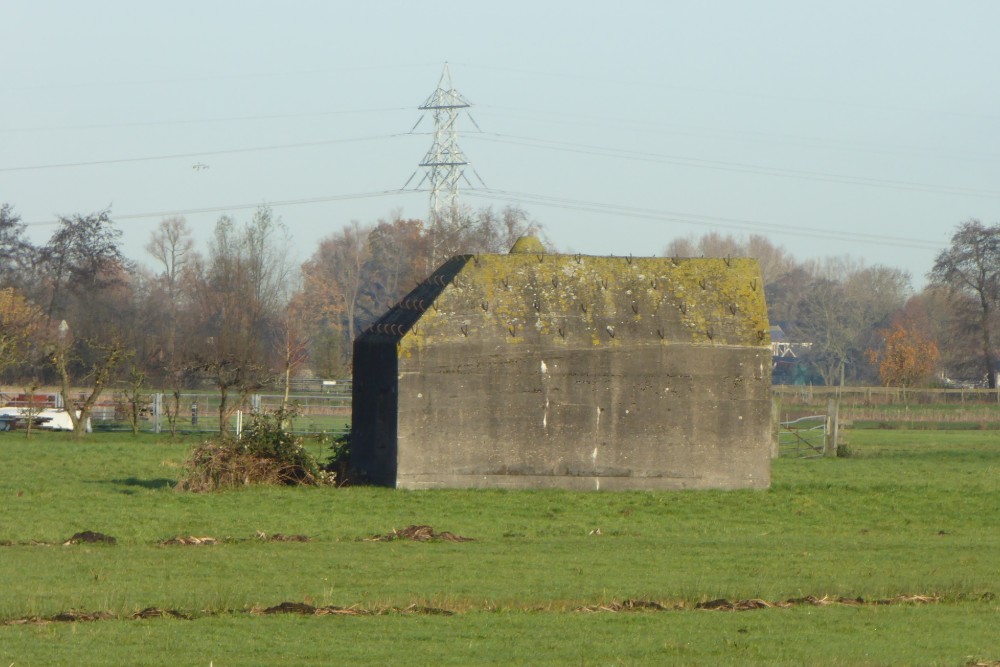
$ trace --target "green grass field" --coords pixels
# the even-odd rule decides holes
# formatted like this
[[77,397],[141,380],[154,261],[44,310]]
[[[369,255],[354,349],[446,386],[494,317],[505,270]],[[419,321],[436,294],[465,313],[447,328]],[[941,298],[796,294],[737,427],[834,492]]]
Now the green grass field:
[[[0,476],[0,629],[0,665],[170,665],[481,664],[607,665],[668,664],[970,665],[1000,660],[1000,441],[995,431],[858,430],[850,432],[851,459],[775,460],[770,491],[581,493],[550,491],[398,491],[372,488],[252,489],[212,494],[183,494],[172,490],[190,442],[103,433],[76,443],[61,433],[25,440],[23,433],[0,433],[5,464]],[[864,604],[798,604],[743,611],[697,609],[704,601],[760,599],[772,604],[805,597],[862,599]],[[366,541],[412,523],[476,539],[468,542]],[[259,613],[284,601],[353,609],[356,614],[300,615]],[[88,529],[116,537],[117,545],[62,545],[71,535]],[[66,611],[110,613],[111,620],[68,622],[44,621]],[[178,536],[214,537],[222,543],[202,546],[163,545]],[[661,610],[606,611],[629,599],[659,603]],[[187,617],[128,620],[150,606]],[[309,542],[263,541],[256,534],[308,535]]]

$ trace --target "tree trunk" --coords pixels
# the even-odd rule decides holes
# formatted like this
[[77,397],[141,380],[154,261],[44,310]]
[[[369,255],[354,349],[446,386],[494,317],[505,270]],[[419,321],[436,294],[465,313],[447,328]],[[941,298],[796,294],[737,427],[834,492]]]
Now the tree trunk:
[[997,387],[992,344],[989,327],[990,313],[990,307],[988,302],[985,297],[981,297],[982,314],[981,321],[981,329],[983,341],[983,356],[987,378],[988,387],[993,390]]

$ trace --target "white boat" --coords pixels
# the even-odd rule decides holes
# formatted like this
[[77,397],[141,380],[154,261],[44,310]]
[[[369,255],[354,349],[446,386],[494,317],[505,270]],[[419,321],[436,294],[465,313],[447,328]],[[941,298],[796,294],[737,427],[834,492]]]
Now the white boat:
[[[56,431],[73,431],[72,419],[66,410],[54,408],[45,408],[34,412],[34,422],[35,428],[39,428]],[[25,407],[2,407],[0,411],[0,430],[11,430],[15,428],[22,428],[31,410]],[[86,431],[91,433],[91,425],[88,417]]]

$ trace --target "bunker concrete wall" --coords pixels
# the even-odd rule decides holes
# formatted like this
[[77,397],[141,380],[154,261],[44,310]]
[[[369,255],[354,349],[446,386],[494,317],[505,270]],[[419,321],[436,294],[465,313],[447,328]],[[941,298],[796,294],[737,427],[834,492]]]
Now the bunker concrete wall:
[[765,351],[733,347],[704,347],[669,345],[624,349],[498,349],[484,342],[433,348],[406,361],[399,374],[397,486],[402,488],[479,487],[610,489],[765,488],[770,482],[770,402],[765,385],[770,358]]

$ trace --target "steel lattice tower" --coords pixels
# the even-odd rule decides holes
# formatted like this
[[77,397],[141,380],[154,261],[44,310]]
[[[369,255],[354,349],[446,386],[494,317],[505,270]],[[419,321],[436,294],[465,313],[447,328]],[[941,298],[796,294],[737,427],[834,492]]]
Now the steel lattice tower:
[[451,225],[459,219],[459,181],[465,179],[463,168],[469,163],[457,143],[456,121],[460,110],[472,106],[453,88],[449,69],[446,62],[437,88],[418,109],[432,112],[434,127],[433,144],[419,165],[430,170],[424,177],[430,184],[430,225]]

